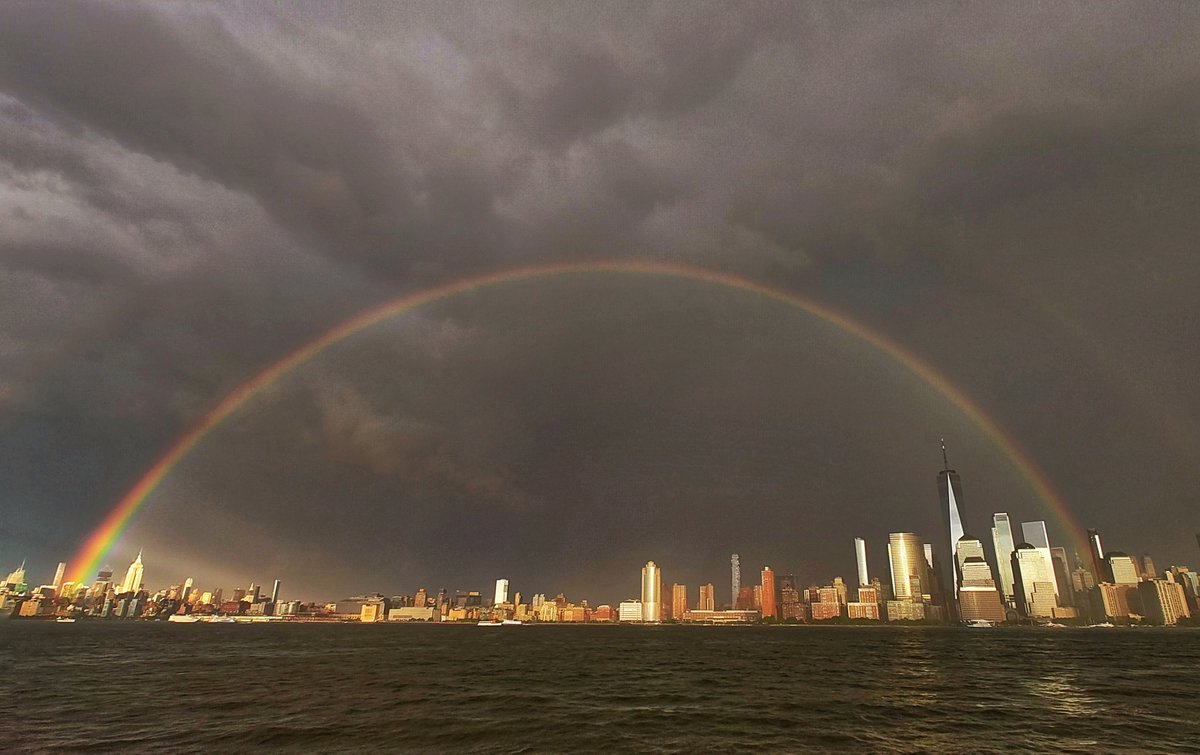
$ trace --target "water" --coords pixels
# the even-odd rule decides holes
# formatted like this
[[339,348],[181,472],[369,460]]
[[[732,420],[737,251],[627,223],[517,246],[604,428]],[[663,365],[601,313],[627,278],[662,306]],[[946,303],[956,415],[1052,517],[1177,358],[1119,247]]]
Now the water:
[[221,751],[259,749],[329,751],[373,748],[382,750],[544,752],[609,749],[650,751],[749,750],[1175,752],[1200,750],[1200,630],[1078,630],[819,627],[537,626],[513,627],[358,625],[176,625],[130,622],[55,623],[10,621],[0,623],[0,750],[116,750]]

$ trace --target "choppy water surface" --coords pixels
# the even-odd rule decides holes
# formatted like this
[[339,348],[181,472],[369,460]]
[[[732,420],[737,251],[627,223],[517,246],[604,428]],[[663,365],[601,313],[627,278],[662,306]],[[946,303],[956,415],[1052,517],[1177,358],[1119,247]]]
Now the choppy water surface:
[[365,749],[445,751],[455,749],[506,751],[756,749],[890,751],[1200,751],[1200,630],[984,630],[833,627],[733,627],[531,626],[504,628],[373,625],[179,625],[113,622],[64,624],[10,621],[0,624],[0,750],[342,750]]

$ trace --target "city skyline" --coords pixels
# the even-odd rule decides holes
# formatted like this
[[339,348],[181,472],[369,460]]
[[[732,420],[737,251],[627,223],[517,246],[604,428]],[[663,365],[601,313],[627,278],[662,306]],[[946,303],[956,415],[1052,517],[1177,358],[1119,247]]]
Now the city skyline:
[[990,512],[1046,523],[1050,542],[1074,552],[1070,520],[1087,523],[1132,553],[1186,561],[1198,528],[1200,397],[1192,388],[1200,312],[1196,297],[1193,107],[1200,56],[1187,33],[1200,19],[1193,4],[946,7],[926,18],[892,6],[757,5],[749,9],[486,6],[326,6],[306,15],[305,34],[294,34],[288,7],[17,2],[0,5],[0,522],[0,562],[49,571],[129,562],[142,546],[165,574],[280,574],[312,593],[338,595],[370,581],[480,583],[501,567],[518,585],[552,569],[570,591],[619,589],[625,563],[661,559],[689,578],[717,580],[729,554],[747,548],[747,576],[769,563],[803,576],[835,564],[853,588],[855,566],[836,543],[862,535],[877,573],[890,531],[913,531],[937,548],[942,569],[956,568],[928,488],[939,437],[964,478],[964,531],[987,544]]

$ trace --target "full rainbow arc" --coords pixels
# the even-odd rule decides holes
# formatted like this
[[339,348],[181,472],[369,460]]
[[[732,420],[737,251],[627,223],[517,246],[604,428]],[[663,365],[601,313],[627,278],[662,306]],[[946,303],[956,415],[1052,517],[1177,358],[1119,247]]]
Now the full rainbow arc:
[[1082,553],[1087,551],[1087,542],[1061,496],[1034,460],[1003,428],[939,372],[892,341],[824,305],[809,301],[786,291],[731,274],[673,264],[617,260],[585,263],[565,263],[515,269],[467,278],[403,296],[350,319],[278,361],[233,391],[177,440],[122,499],[91,534],[71,561],[71,580],[80,584],[94,574],[137,512],[176,465],[239,408],[277,380],[340,341],[386,319],[412,311],[424,305],[486,287],[534,279],[586,274],[615,273],[669,278],[711,284],[750,293],[799,309],[869,344],[897,361],[947,399],[1002,450],[1038,497],[1070,535]]

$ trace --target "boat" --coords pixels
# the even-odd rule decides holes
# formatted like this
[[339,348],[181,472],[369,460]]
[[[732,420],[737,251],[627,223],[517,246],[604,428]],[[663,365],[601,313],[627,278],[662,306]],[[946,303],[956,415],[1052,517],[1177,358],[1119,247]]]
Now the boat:
[[981,619],[966,621],[965,626],[972,628],[990,628],[994,627],[993,622]]
[[173,614],[167,618],[169,623],[195,623],[199,622],[199,618],[193,615]]
[[208,619],[209,623],[236,623],[236,620],[234,618],[226,616],[219,616]]
[[499,621],[482,620],[477,623],[477,626],[496,627],[503,626],[503,622]]
[[502,625],[507,626],[518,626],[523,624],[523,622],[519,620],[510,619],[506,619],[502,621]]
[[56,618],[56,623],[75,623],[76,619],[71,617],[65,617],[61,616]]

